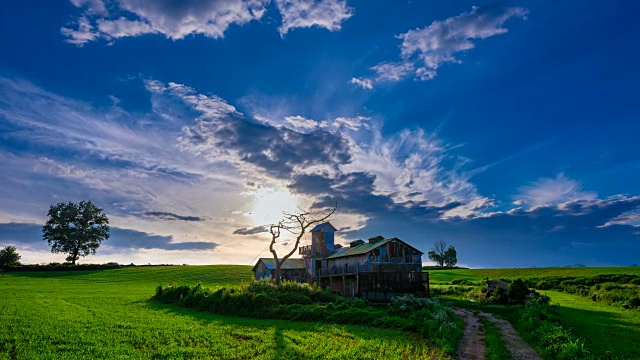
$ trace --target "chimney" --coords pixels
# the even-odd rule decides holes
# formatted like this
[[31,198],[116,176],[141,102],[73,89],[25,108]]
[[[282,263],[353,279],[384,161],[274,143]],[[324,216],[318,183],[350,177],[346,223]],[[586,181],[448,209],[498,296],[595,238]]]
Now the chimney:
[[365,243],[363,240],[357,240],[350,242],[350,248],[352,248]]
[[384,237],[379,235],[378,236],[372,237],[368,239],[370,244],[373,244],[378,242],[384,240]]

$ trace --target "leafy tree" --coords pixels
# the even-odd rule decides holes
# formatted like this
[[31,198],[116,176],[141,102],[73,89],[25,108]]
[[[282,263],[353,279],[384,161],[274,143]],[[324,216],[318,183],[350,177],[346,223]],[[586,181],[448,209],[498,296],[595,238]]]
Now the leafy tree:
[[[269,230],[272,236],[272,238],[269,249],[273,256],[276,264],[276,268],[274,273],[276,285],[280,284],[280,271],[282,264],[297,251],[301,240],[309,227],[327,220],[337,209],[337,204],[332,207],[323,211],[304,211],[297,213],[284,213],[282,219],[276,224],[270,225]],[[278,240],[280,245],[286,246],[288,242],[280,239],[283,230],[295,235],[295,242],[293,247],[284,257],[279,258],[274,246]]]
[[445,254],[447,250],[447,243],[444,241],[438,241],[434,243],[434,246],[431,251],[428,252],[428,255],[429,259],[437,263],[440,267],[444,266],[445,260]]
[[1,250],[0,251],[0,268],[20,265],[19,261],[21,257],[17,252],[15,246],[8,246]]
[[109,238],[109,232],[108,219],[104,212],[90,201],[82,201],[76,204],[72,202],[64,203],[59,203],[50,207],[48,214],[49,218],[42,230],[43,234],[43,240],[46,240],[51,247],[52,253],[66,253],[70,255],[65,259],[74,265],[79,258],[96,253],[96,249],[100,246],[101,242]]
[[447,267],[454,267],[457,263],[457,253],[454,247],[450,245],[444,255],[444,262]]

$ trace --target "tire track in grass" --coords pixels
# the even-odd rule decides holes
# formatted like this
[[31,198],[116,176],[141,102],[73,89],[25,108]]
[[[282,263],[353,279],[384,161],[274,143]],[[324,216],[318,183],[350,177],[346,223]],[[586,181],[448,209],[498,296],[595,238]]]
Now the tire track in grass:
[[469,310],[457,309],[452,309],[453,312],[464,320],[465,324],[465,328],[463,332],[463,335],[460,341],[460,346],[458,352],[458,358],[461,360],[485,360],[485,353],[486,349],[484,341],[484,334],[481,328],[481,325],[476,316]]
[[513,327],[508,321],[497,318],[492,314],[480,312],[479,315],[491,321],[500,331],[503,339],[507,348],[511,353],[513,360],[543,360],[532,347],[521,338]]

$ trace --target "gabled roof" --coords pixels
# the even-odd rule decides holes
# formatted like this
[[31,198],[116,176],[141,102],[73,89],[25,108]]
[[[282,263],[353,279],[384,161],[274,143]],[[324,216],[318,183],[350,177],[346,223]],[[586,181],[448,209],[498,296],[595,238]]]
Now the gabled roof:
[[348,248],[343,248],[343,251],[340,251],[326,258],[329,259],[344,257],[364,254],[368,252],[384,245],[392,241],[397,241],[401,242],[407,246],[420,253],[420,255],[424,253],[411,246],[405,242],[397,238],[389,238],[373,243],[365,243],[354,247]]
[[330,222],[327,222],[316,225],[311,231],[311,232],[315,232],[320,231],[326,226],[332,227],[330,228],[334,230],[332,231],[337,231],[337,230]]
[[[304,259],[298,258],[289,258],[282,264],[281,269],[305,269]],[[276,266],[274,258],[260,258],[256,263],[252,269],[253,272],[260,262],[264,264],[266,268],[270,270],[275,270]]]

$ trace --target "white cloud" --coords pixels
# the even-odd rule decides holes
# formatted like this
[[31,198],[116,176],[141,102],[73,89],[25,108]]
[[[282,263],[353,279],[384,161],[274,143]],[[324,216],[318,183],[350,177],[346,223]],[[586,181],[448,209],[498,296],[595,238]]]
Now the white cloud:
[[311,131],[316,129],[322,125],[326,126],[326,122],[320,123],[314,120],[305,118],[305,117],[298,115],[294,116],[288,116],[284,118],[285,122],[292,126],[294,130],[299,131]]
[[87,13],[92,14],[103,14],[107,12],[104,2],[101,0],[70,0],[72,4],[78,8],[85,8]]
[[523,202],[531,207],[536,207],[548,205],[558,205],[564,203],[580,200],[596,200],[597,194],[593,192],[583,191],[582,186],[578,181],[569,178],[561,173],[555,178],[542,178],[526,186],[519,188],[519,194],[514,197],[516,201]]
[[[216,118],[232,115],[242,115],[236,109],[235,107],[229,104],[223,99],[215,95],[206,95],[198,93],[196,90],[185,85],[169,82],[167,90],[173,94],[180,97],[185,102],[193,106],[195,110],[200,111],[203,115],[203,117]],[[154,88],[153,85],[150,89]]]
[[67,42],[78,46],[82,46],[86,43],[95,40],[99,38],[100,34],[94,30],[92,26],[86,16],[82,16],[77,19],[77,30],[73,30],[72,28],[62,27],[60,32],[67,37]]
[[314,26],[321,27],[331,31],[337,31],[341,29],[341,24],[353,15],[353,9],[347,6],[346,1],[340,0],[275,0],[276,5],[282,16],[282,24],[278,29],[281,35],[285,35],[290,30],[296,28],[306,28]]
[[[352,163],[340,167],[345,173],[363,171],[375,175],[375,188],[377,194],[389,196],[397,203],[413,202],[417,204],[421,202],[429,206],[444,206],[451,203],[463,203],[446,216],[468,216],[487,206],[491,201],[480,195],[465,173],[460,170],[465,161],[448,153],[451,147],[435,136],[421,129],[411,130],[406,129],[391,137],[383,137],[379,130],[375,128],[371,130],[373,137],[355,144],[353,150],[354,154]],[[448,162],[457,163],[453,167],[444,164]]]
[[373,89],[373,84],[372,80],[369,79],[353,78],[350,81],[350,83],[361,87],[369,90]]
[[112,0],[105,2],[94,0],[71,0],[76,7],[83,9],[83,13],[78,20],[78,29],[62,28],[61,33],[67,37],[67,41],[80,46],[88,42],[101,38],[110,40],[147,34],[161,34],[173,40],[183,39],[187,36],[200,34],[212,38],[222,38],[227,30],[231,25],[243,25],[255,20],[261,19],[266,10],[267,0],[237,0],[201,1],[143,0]]
[[640,209],[630,211],[626,212],[612,219],[603,225],[604,227],[608,226],[617,225],[625,225],[634,226],[640,228]]
[[356,131],[362,128],[368,129],[370,127],[371,117],[357,116],[355,117],[339,117],[334,120],[333,126],[337,128],[346,128],[350,130]]
[[[226,31],[233,25],[241,26],[262,19],[271,0],[228,0],[206,1],[141,0],[70,0],[73,5],[80,9],[81,15],[74,19],[75,27],[62,27],[61,32],[66,38],[67,42],[80,46],[100,38],[113,42],[116,38],[133,37],[149,34],[161,34],[172,40],[179,40],[191,35],[202,35],[213,39],[223,38]],[[332,31],[340,31],[342,22],[353,15],[353,11],[344,0],[276,0],[276,6],[282,16],[282,23],[279,30],[282,35],[295,28],[302,28],[316,26]]]
[[498,4],[482,8],[474,7],[469,11],[441,21],[434,21],[428,27],[414,29],[397,36],[402,41],[400,55],[402,60],[398,62],[383,62],[371,68],[377,75],[372,79],[366,79],[374,82],[395,82],[413,75],[417,80],[432,80],[437,74],[437,70],[445,63],[462,63],[455,55],[463,51],[473,49],[475,45],[472,40],[483,39],[509,32],[503,25],[509,18],[516,17],[524,18],[528,12],[526,9],[518,7],[505,8]]
[[120,8],[138,16],[142,20],[147,22],[157,31],[174,40],[181,39],[188,35],[195,34],[202,34],[208,37],[221,38],[231,24],[242,25],[254,20],[259,20],[264,14],[266,1],[258,0],[234,0],[212,1],[182,1],[178,2],[171,0],[119,0]]
[[108,38],[114,38],[133,37],[148,34],[158,33],[159,32],[148,23],[137,20],[131,20],[121,17],[115,20],[111,20],[99,19],[96,21],[99,32]]
[[398,81],[404,78],[410,74],[414,71],[414,64],[407,62],[383,62],[370,68],[377,73],[376,82],[393,81]]

